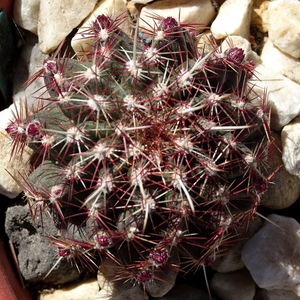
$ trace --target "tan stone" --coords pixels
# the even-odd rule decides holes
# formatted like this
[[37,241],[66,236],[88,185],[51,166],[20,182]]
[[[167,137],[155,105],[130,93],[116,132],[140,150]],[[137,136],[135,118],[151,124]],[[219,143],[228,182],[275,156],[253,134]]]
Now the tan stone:
[[25,147],[22,156],[12,156],[13,148],[13,144],[11,139],[4,130],[0,130],[0,147],[1,151],[0,162],[0,193],[12,199],[19,195],[22,191],[22,188],[18,184],[16,180],[21,179],[20,177],[23,176],[29,172],[29,166],[27,163],[29,159],[32,152],[31,148]]
[[10,198],[14,198],[19,195],[22,191],[22,189],[17,182],[22,176],[26,176],[29,172],[29,166],[28,162],[31,155],[33,151],[28,147],[24,147],[22,152],[22,156],[19,154],[14,155],[14,144],[12,139],[8,135],[5,129],[7,127],[11,120],[13,120],[17,110],[19,111],[24,105],[17,103],[10,106],[10,107],[0,112],[0,147],[1,151],[0,162],[0,193]]
[[30,157],[31,153],[31,149],[26,147],[23,152],[23,156],[15,157],[11,157],[12,151],[12,141],[8,135],[4,131],[0,130],[0,146],[1,150],[0,165],[0,194],[4,195],[12,199],[18,196],[22,191],[22,189],[14,179],[18,180],[22,176],[29,172],[29,166],[27,163]]
[[282,51],[275,46],[269,38],[262,49],[261,58],[264,65],[269,68],[283,75],[297,83],[300,84],[300,59],[295,58]]
[[296,0],[278,0],[270,3],[268,10],[269,37],[274,44],[282,51],[287,53],[292,56],[296,58],[300,58],[300,1]]
[[222,39],[232,35],[238,35],[248,39],[250,35],[250,25],[252,6],[252,0],[228,0],[221,6],[216,18],[211,25],[211,29],[212,33],[216,39]]
[[253,3],[253,8],[251,18],[251,24],[263,32],[268,32],[268,8],[270,1],[271,0],[254,0]]
[[83,283],[77,284],[79,283],[68,285],[60,289],[55,290],[53,293],[43,294],[39,297],[39,300],[56,300],[60,299],[67,300],[94,300],[96,295],[99,291],[99,287],[97,281],[95,280],[90,280]]
[[79,52],[83,50],[88,51],[91,49],[91,39],[83,39],[82,35],[84,31],[88,29],[94,22],[98,15],[104,14],[113,18],[115,18],[123,14],[124,18],[124,22],[120,26],[124,32],[129,33],[129,29],[128,28],[131,23],[131,20],[127,11],[126,3],[122,0],[105,0],[99,2],[95,7],[93,11],[89,16],[89,17],[85,19],[82,25],[79,29],[77,34],[73,38],[71,43],[72,47],[75,52]]
[[153,19],[152,17],[164,18],[171,17],[175,18],[178,22],[183,23],[193,23],[200,24],[203,26],[208,26],[212,22],[216,15],[215,10],[210,0],[188,0],[190,1],[182,0],[165,0],[151,3],[142,8],[140,18],[141,16],[141,27],[148,28],[155,28],[158,21]]
[[39,12],[40,0],[15,0],[14,3],[14,8],[13,12],[14,20],[19,26],[33,33],[37,34],[37,28]]
[[38,23],[38,28],[39,44],[40,48],[43,53],[49,53],[55,49],[56,49],[60,42],[77,26],[87,17],[94,8],[98,0],[73,0],[71,6],[69,0],[41,0],[40,7],[40,11]]

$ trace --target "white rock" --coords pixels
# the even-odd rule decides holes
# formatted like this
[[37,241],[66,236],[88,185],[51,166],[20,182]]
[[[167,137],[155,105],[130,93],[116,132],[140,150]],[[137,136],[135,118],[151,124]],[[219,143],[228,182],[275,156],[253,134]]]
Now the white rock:
[[77,26],[82,22],[94,8],[98,0],[73,0],[71,6],[69,0],[41,0],[40,7],[40,11],[38,25],[38,30],[39,42],[40,48],[43,53],[49,53],[55,49],[56,49],[60,42]]
[[300,85],[299,85],[286,77],[271,70],[262,64],[258,64],[255,69],[257,77],[253,76],[250,81],[252,89],[251,96],[255,97],[257,94],[263,96],[267,92],[269,104],[271,109],[271,128],[276,131],[279,131],[287,124],[298,115],[300,114]]
[[270,39],[268,39],[263,48],[260,56],[264,65],[269,68],[283,75],[299,84],[300,84],[300,60],[289,55],[281,51],[274,45]]
[[255,294],[255,283],[247,270],[243,269],[238,271],[227,273],[216,273],[212,278],[210,282],[210,288],[214,295],[215,295],[221,300],[252,300]]
[[263,228],[256,233],[245,245],[242,252],[242,258],[253,279],[259,287],[270,290],[277,289],[292,290],[300,297],[300,233],[300,225],[295,219],[277,215],[275,213],[268,216],[269,221],[265,221]]
[[289,173],[300,177],[300,146],[299,148],[300,142],[300,116],[298,116],[289,124],[284,127],[281,133],[281,137],[283,150],[282,157],[283,162],[286,169]]
[[296,58],[300,58],[300,2],[297,0],[278,0],[271,2],[268,8],[269,37],[274,44],[281,50]]
[[216,18],[213,22],[211,26],[211,30],[213,35],[216,39],[221,39],[231,35],[238,35],[248,39],[250,35],[250,27],[252,4],[252,0],[226,0],[220,8],[218,14]]
[[142,8],[140,17],[141,19],[140,25],[145,28],[154,27],[157,22],[153,20],[152,16],[158,16],[164,18],[171,17],[175,18],[178,22],[183,23],[195,23],[200,24],[204,26],[208,26],[212,22],[216,15],[216,12],[210,0],[165,0],[151,3]]
[[39,14],[40,0],[15,0],[14,3],[14,7],[13,12],[14,20],[16,24],[25,29],[33,33],[37,34],[38,18]]
[[125,2],[122,0],[106,0],[104,1],[100,1],[95,7],[93,11],[88,18],[84,20],[84,22],[80,28],[79,28],[78,32],[72,39],[71,45],[75,52],[79,52],[83,50],[87,51],[91,49],[91,43],[90,45],[91,40],[86,39],[82,39],[83,32],[87,30],[93,23],[98,16],[103,14],[108,16],[112,18],[112,19],[117,17],[123,14],[124,19],[120,27],[125,30],[123,32],[130,33],[128,28],[131,23],[130,15],[127,12],[127,8]]
[[300,296],[299,298],[293,291],[287,290],[263,290],[262,293],[263,300],[300,300]]

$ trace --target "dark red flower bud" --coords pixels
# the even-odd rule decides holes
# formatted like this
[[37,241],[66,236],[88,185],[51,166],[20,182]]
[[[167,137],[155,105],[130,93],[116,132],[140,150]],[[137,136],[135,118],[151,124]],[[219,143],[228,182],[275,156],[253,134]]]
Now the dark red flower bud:
[[37,138],[42,136],[41,127],[41,123],[37,120],[33,120],[27,125],[26,130],[27,135],[32,138]]
[[62,257],[66,257],[70,255],[70,251],[71,252],[69,248],[58,247],[58,255]]
[[110,236],[107,232],[101,231],[99,231],[94,237],[94,239],[97,245],[96,247],[102,249],[106,249],[112,246],[113,245],[112,240]]
[[226,51],[227,56],[227,60],[237,65],[240,65],[243,61],[245,57],[244,50],[240,48],[234,47],[236,48],[231,48]]
[[142,269],[135,271],[134,276],[136,280],[140,283],[145,283],[151,281],[153,277],[153,272],[149,269]]
[[154,251],[150,253],[149,257],[151,261],[152,261],[154,265],[158,266],[162,265],[166,263],[169,257],[169,252],[165,249],[155,249]]
[[103,14],[97,17],[93,24],[93,27],[92,27],[95,33],[99,33],[100,31],[104,29],[108,29],[112,24],[112,19],[107,16],[106,16]]
[[44,60],[43,64],[45,72],[48,73],[54,74],[57,73],[57,66],[56,61],[49,59],[45,59],[47,60]]
[[172,17],[168,17],[163,20],[162,21],[161,26],[163,30],[167,30],[179,27],[179,25],[177,21]]

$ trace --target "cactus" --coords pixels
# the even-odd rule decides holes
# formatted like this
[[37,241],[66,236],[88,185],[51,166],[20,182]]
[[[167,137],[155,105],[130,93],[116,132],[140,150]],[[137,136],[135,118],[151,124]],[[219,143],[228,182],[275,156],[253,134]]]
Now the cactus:
[[254,217],[260,197],[267,187],[268,162],[271,143],[268,114],[264,99],[254,99],[249,96],[248,79],[254,74],[254,65],[246,59],[242,49],[232,47],[223,52],[215,43],[209,53],[199,52],[192,26],[179,24],[171,17],[157,21],[157,27],[129,37],[119,27],[123,19],[100,15],[84,35],[91,43],[91,49],[83,51],[72,58],[55,54],[44,62],[43,69],[34,77],[43,76],[49,97],[44,94],[39,97],[44,104],[31,115],[17,116],[6,129],[14,142],[13,154],[20,155],[26,145],[34,150],[31,161],[32,170],[28,176],[23,173],[20,182],[33,215],[50,213],[61,235],[47,237],[56,246],[60,257],[73,259],[85,267],[108,259],[114,266],[110,277],[139,283],[151,294],[150,283],[160,280],[168,281],[169,274],[184,270],[188,271],[212,264],[220,252],[233,243],[241,229]]

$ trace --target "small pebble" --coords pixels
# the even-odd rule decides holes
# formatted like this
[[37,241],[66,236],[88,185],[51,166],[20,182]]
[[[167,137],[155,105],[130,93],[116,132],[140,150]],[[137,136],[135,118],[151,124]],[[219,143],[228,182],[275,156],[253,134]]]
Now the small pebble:
[[218,14],[216,18],[213,22],[211,26],[211,30],[213,35],[216,39],[220,39],[225,38],[232,35],[238,35],[247,39],[249,38],[250,34],[251,8],[252,10],[252,0],[226,0],[220,8]]

